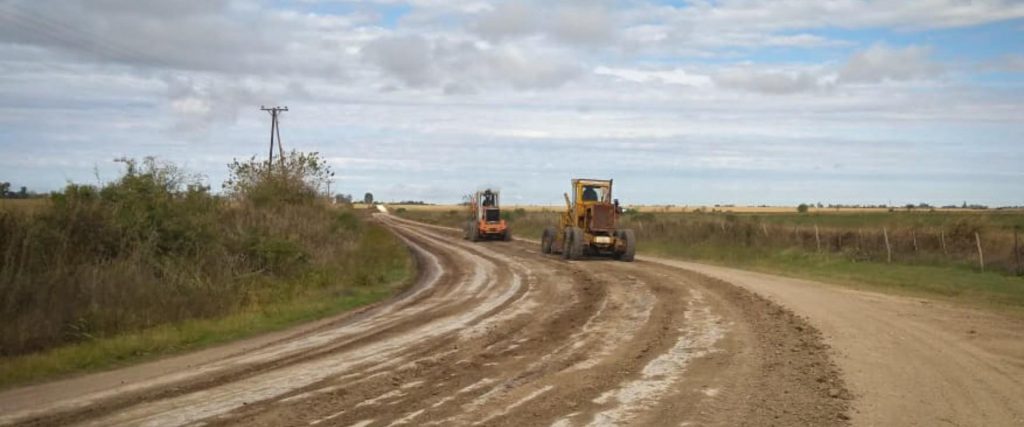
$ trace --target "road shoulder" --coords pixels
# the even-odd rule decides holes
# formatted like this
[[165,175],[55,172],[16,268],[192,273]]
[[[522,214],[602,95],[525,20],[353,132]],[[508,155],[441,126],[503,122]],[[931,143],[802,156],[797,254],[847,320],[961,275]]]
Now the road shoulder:
[[986,311],[927,300],[849,289],[814,281],[790,278],[698,263],[643,256],[642,260],[694,271],[751,290],[807,318],[809,322],[823,332],[835,352],[835,359],[845,373],[848,385],[856,396],[854,423],[860,425],[932,425],[944,423],[975,425],[1006,425],[1024,422],[1024,403],[1018,398],[1024,394],[1024,326],[1022,320]]

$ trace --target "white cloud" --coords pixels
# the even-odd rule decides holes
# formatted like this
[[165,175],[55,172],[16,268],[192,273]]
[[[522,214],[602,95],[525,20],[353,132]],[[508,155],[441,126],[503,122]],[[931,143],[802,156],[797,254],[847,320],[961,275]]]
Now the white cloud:
[[173,129],[185,132],[207,131],[212,126],[216,124],[234,123],[241,109],[254,106],[258,98],[254,92],[243,84],[212,78],[200,80],[186,77],[165,77],[171,111],[175,118]]
[[981,69],[988,71],[993,71],[1017,73],[1024,73],[1024,54],[1014,53],[1003,55],[996,59],[988,61],[982,65]]
[[604,43],[610,41],[614,36],[613,32],[615,27],[611,13],[606,6],[596,1],[586,1],[569,6],[565,5],[548,12],[554,15],[547,29],[556,39],[570,43],[586,45]]
[[842,45],[847,42],[814,34],[812,31],[831,28],[859,29],[894,28],[911,31],[926,29],[963,27],[1024,18],[1024,3],[1014,0],[906,0],[902,1],[880,0],[805,1],[801,0],[695,0],[676,5],[641,3],[634,9],[624,13],[624,21],[628,23],[623,33],[631,48],[651,52],[683,53],[704,55],[724,47],[754,48],[768,46],[812,47]]
[[1013,0],[908,0],[897,2],[886,0],[848,0],[811,2],[790,0],[696,0],[679,7],[661,6],[655,7],[675,22],[710,27],[770,31],[828,27],[859,28],[884,26],[911,29],[956,27],[1008,20],[1024,17],[1024,4]]
[[680,68],[639,68],[598,66],[593,70],[593,74],[611,76],[626,81],[640,83],[671,84],[706,89],[710,87],[769,95],[786,95],[802,93],[813,93],[826,94],[844,84],[868,84],[932,79],[942,74],[942,66],[929,59],[931,49],[923,46],[891,47],[884,45],[875,45],[866,49],[855,52],[839,67],[830,64],[816,65],[768,66],[751,63],[743,63],[732,65],[694,67],[696,71],[687,71]]
[[892,47],[882,44],[876,44],[865,50],[855,53],[839,71],[838,76],[840,82],[859,83],[875,83],[887,81],[904,81],[933,78],[943,73],[943,67],[930,59],[931,48],[921,46],[909,46],[902,48]]
[[712,80],[710,76],[699,74],[691,73],[681,69],[654,69],[617,68],[600,66],[594,69],[594,74],[613,76],[623,80],[640,83],[646,83],[650,82],[688,86],[699,88],[706,88],[711,86]]
[[842,41],[829,39],[825,37],[811,34],[802,33],[789,35],[785,34],[781,35],[770,35],[762,38],[761,43],[767,46],[800,47],[842,46],[851,44],[852,43]]
[[390,38],[381,38],[368,43],[362,51],[366,59],[372,62],[410,86],[417,87],[435,83],[438,78],[434,62],[432,45],[425,39],[419,36],[405,36]]
[[345,61],[332,50],[351,36],[346,33],[360,22],[360,17],[328,17],[242,7],[230,0],[185,0],[172,3],[125,0],[68,0],[55,7],[51,4],[27,0],[10,0],[0,4],[0,42],[39,46],[65,53],[76,59],[105,63],[116,63],[161,70],[175,70],[257,75],[290,74],[330,75],[339,73]]
[[580,73],[580,65],[560,57],[555,51],[546,51],[541,45],[534,49],[527,49],[512,45],[483,46],[467,41],[453,41],[446,39],[429,40],[420,36],[402,36],[391,38],[382,38],[369,43],[363,50],[364,58],[392,77],[396,78],[408,87],[443,87],[448,94],[471,93],[480,88],[509,87],[519,90],[555,88],[565,83]]
[[713,80],[719,87],[769,94],[789,94],[819,90],[821,86],[818,77],[808,72],[795,72],[759,70],[752,67],[743,67],[724,70],[714,75]]
[[489,40],[499,41],[511,38],[538,35],[560,42],[576,45],[596,45],[606,43],[613,39],[616,26],[612,12],[606,3],[598,1],[552,2],[534,1],[505,1],[499,3],[490,10],[479,14],[471,25],[472,30]]
[[499,40],[508,37],[522,36],[539,30],[540,14],[533,3],[509,1],[500,3],[491,10],[482,13],[470,27],[484,37],[493,40]]

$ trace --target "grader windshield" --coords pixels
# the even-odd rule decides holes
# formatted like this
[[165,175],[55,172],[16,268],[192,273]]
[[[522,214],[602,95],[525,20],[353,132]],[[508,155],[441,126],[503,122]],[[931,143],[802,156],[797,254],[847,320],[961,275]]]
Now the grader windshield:
[[611,189],[612,181],[608,180],[589,180],[582,179],[578,180],[574,180],[573,193],[573,200],[579,203],[611,203]]

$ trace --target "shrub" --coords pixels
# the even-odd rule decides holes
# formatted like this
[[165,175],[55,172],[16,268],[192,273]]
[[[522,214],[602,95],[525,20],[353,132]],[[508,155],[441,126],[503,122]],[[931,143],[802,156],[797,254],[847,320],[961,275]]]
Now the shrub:
[[236,159],[229,165],[229,178],[223,185],[225,192],[234,199],[253,203],[262,206],[277,204],[311,204],[317,199],[321,189],[335,176],[326,162],[317,152],[307,153],[293,151],[279,162],[274,164],[256,160],[255,156],[243,162]]
[[384,261],[364,262],[371,254],[360,249],[367,231],[352,210],[331,208],[318,195],[317,188],[333,175],[319,155],[294,152],[272,168],[253,159],[230,164],[231,179],[224,185],[228,199],[210,194],[200,177],[153,158],[116,160],[124,165],[122,176],[102,186],[70,184],[33,213],[0,211],[0,331],[0,356],[15,355],[188,319],[218,316],[273,300],[285,299],[302,292],[303,278],[316,276],[333,287],[349,286],[354,278],[341,268],[362,272],[361,283],[377,283],[374,268],[386,268]]

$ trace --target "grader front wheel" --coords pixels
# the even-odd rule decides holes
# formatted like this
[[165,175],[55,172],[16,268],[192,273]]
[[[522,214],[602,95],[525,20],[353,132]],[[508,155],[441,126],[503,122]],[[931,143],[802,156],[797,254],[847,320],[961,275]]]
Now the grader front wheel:
[[577,260],[582,258],[584,247],[584,240],[585,238],[582,230],[577,227],[567,227],[565,230],[563,257],[568,260]]
[[564,229],[563,234],[561,255],[563,259],[571,259],[571,249],[573,234],[571,228],[568,227]]
[[625,229],[617,232],[616,236],[624,242],[622,251],[615,254],[617,258],[623,261],[630,262],[634,261],[636,246],[636,239],[634,231],[631,229]]

